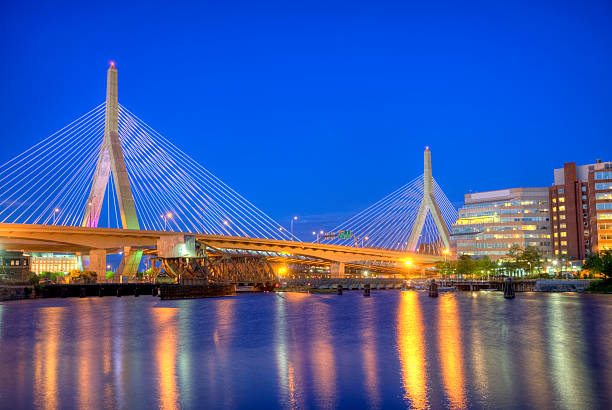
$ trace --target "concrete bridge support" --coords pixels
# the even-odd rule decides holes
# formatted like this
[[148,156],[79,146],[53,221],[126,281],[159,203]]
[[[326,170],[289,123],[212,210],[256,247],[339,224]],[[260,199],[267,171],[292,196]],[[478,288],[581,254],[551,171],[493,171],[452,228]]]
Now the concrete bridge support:
[[107,269],[106,258],[106,249],[92,249],[89,253],[89,270],[97,273],[97,282],[106,282],[106,273]]
[[122,259],[116,273],[117,276],[126,276],[131,277],[136,275],[139,267],[143,252],[142,250],[134,249],[128,246],[129,247],[124,247]]
[[341,262],[331,262],[330,271],[330,276],[334,278],[344,278],[345,276],[345,263]]

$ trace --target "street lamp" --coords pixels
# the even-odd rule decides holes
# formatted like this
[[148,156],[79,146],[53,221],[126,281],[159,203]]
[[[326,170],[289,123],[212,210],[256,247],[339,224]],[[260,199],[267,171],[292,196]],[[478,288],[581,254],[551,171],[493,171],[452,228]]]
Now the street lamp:
[[296,217],[295,215],[291,220],[291,236],[292,236],[291,240],[294,240],[293,235],[293,229],[294,221],[298,219],[297,215]]
[[364,245],[364,242],[370,239],[368,238],[370,237],[366,236],[362,238],[362,242],[361,246],[363,249]]
[[55,208],[53,212],[53,225],[56,225],[57,221],[57,216],[60,210],[59,208]]
[[165,215],[161,215],[161,217],[164,221],[164,231],[168,230],[167,229],[167,224],[169,219],[172,219],[173,215],[171,212],[167,212]]

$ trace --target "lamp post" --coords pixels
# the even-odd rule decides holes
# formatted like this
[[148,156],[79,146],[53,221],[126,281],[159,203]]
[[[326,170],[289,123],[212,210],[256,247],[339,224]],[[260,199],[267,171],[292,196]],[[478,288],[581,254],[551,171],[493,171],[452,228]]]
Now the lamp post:
[[532,263],[529,261],[527,262],[529,266],[529,272],[531,276],[532,273]]
[[448,264],[447,257],[450,252],[451,251],[447,248],[446,247],[443,251],[444,257],[445,277],[446,276],[448,269]]
[[53,211],[53,225],[56,225],[57,221],[57,216],[60,210],[58,209],[60,208],[55,208]]
[[370,239],[369,238],[368,236],[364,236],[362,239],[361,247],[363,248],[364,246],[364,242]]
[[167,212],[165,215],[161,215],[161,217],[164,221],[164,231],[168,230],[167,229],[167,224],[169,219],[172,219],[173,215],[171,212]]
[[293,229],[294,221],[298,219],[297,215],[296,217],[295,215],[291,220],[290,226],[291,228],[291,240],[294,240],[293,233]]

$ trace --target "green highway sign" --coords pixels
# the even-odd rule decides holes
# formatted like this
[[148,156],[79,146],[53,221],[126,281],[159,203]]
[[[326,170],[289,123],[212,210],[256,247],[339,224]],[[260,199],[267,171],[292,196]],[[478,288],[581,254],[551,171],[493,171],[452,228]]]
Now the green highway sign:
[[352,234],[350,230],[346,230],[344,231],[338,231],[338,239],[350,239],[352,235]]

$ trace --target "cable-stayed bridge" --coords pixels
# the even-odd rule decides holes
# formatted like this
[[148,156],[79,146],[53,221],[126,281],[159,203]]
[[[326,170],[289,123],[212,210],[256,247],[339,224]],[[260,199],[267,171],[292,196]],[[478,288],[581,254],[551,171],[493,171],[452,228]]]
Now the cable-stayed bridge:
[[354,242],[335,239],[323,244],[302,242],[118,102],[117,68],[112,63],[107,74],[107,92],[106,101],[0,167],[0,247],[9,250],[59,252],[75,252],[89,257],[89,268],[103,277],[106,271],[106,254],[122,252],[123,258],[118,273],[130,276],[136,272],[144,252],[153,253],[162,258],[196,258],[202,256],[202,248],[254,254],[279,263],[283,261],[329,264],[332,275],[343,276],[346,264],[365,266],[383,264],[400,266],[407,261],[430,263],[441,258],[442,252],[450,247],[448,227],[456,218],[456,212],[432,176],[430,151],[425,149],[425,173],[339,226],[337,230],[352,231]]

